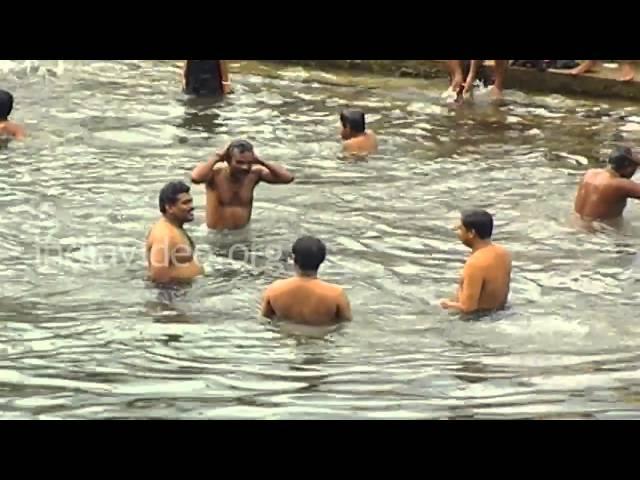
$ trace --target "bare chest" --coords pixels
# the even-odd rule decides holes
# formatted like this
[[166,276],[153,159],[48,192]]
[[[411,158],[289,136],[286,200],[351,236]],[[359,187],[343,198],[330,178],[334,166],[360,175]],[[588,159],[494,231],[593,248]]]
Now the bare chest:
[[222,206],[250,206],[253,199],[253,193],[256,183],[251,174],[240,181],[235,181],[226,176],[221,175],[214,179],[214,188],[218,202]]

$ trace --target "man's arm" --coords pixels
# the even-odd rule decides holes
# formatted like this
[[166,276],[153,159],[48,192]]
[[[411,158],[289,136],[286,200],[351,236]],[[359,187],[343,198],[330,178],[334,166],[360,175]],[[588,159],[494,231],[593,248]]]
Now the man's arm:
[[294,177],[286,168],[263,161],[256,156],[255,158],[255,162],[262,167],[259,171],[260,176],[260,180],[270,184],[287,184],[294,181]]
[[156,282],[163,283],[169,282],[171,279],[170,254],[172,246],[171,245],[171,239],[163,235],[163,238],[159,238],[155,237],[150,239],[151,246],[149,256],[149,275],[151,280]]
[[640,183],[638,183],[632,180],[626,180],[625,178],[624,182],[625,188],[625,192],[626,194],[629,198],[640,199]]
[[463,273],[463,281],[461,290],[458,296],[458,301],[451,301],[445,300],[441,302],[441,306],[446,309],[452,309],[461,311],[464,313],[470,313],[478,309],[480,295],[483,283],[483,276],[482,272],[477,266],[472,263],[468,263],[465,267]]
[[343,289],[339,296],[337,307],[336,316],[338,320],[347,322],[348,321],[352,321],[352,314],[349,300]]
[[195,184],[208,183],[213,176],[214,172],[214,167],[225,160],[223,154],[217,154],[207,161],[200,164],[194,168],[191,174],[191,181]]
[[276,316],[276,314],[270,302],[269,293],[269,287],[263,295],[261,311],[262,316],[272,319]]

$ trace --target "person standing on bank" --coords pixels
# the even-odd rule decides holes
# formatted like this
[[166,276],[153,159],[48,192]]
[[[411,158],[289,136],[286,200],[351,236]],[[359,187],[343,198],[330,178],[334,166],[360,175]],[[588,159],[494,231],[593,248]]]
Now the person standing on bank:
[[462,213],[460,223],[457,229],[458,239],[473,251],[467,260],[462,273],[457,294],[454,299],[442,300],[440,304],[442,308],[455,310],[465,313],[503,309],[506,305],[510,289],[510,282],[512,266],[511,254],[502,246],[492,243],[493,221],[491,214],[483,210],[470,210]]
[[233,92],[229,78],[228,60],[185,60],[183,72],[182,84],[184,93],[196,96],[210,96],[219,97]]

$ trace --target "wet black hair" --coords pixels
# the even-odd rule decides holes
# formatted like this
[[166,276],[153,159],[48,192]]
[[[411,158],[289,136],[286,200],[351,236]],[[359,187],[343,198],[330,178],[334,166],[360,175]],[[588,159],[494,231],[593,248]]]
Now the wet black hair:
[[627,147],[616,147],[611,153],[608,159],[608,163],[610,164],[614,171],[619,172],[626,169],[630,166],[638,166],[634,158],[631,148]]
[[320,240],[311,236],[302,236],[295,241],[292,248],[292,252],[294,256],[294,262],[302,272],[317,272],[320,266],[324,261],[326,257],[326,245]]
[[9,92],[5,90],[0,90],[0,121],[7,120],[12,111],[13,107],[14,100],[13,95]]
[[340,114],[340,120],[343,128],[349,127],[353,132],[358,133],[364,133],[366,129],[365,116],[364,112],[360,110],[343,110]]
[[190,187],[185,183],[181,181],[173,181],[168,183],[160,190],[159,197],[159,208],[161,213],[166,213],[166,207],[169,206],[175,205],[178,200],[179,195],[185,193],[190,193]]
[[237,150],[239,153],[243,153],[247,152],[252,153],[254,150],[252,144],[246,140],[238,139],[240,140],[235,140],[229,145],[228,150],[230,156],[232,154],[233,150]]
[[493,218],[491,214],[484,210],[469,210],[462,212],[461,217],[462,224],[467,231],[473,230],[480,239],[487,239],[491,238],[493,229]]

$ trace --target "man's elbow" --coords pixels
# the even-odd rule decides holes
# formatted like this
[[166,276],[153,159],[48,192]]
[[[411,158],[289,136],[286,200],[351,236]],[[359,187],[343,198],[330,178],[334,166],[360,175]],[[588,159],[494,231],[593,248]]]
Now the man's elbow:
[[204,183],[205,179],[200,175],[196,172],[192,172],[191,177],[191,183],[196,184],[200,184]]
[[159,267],[155,268],[151,268],[149,272],[149,277],[151,281],[158,283],[168,283],[171,279],[170,272],[168,268]]
[[478,306],[477,305],[461,303],[460,308],[461,312],[467,314],[473,313],[474,312],[478,310]]

